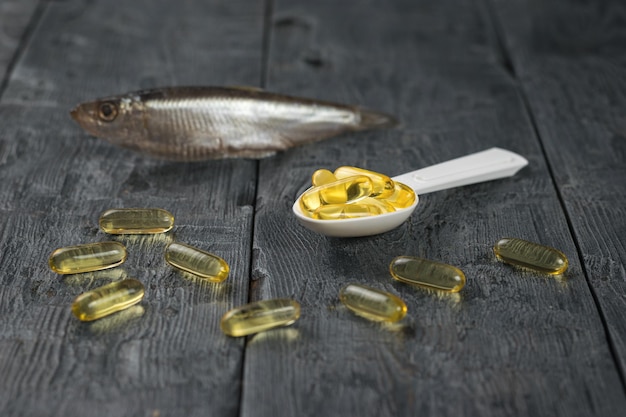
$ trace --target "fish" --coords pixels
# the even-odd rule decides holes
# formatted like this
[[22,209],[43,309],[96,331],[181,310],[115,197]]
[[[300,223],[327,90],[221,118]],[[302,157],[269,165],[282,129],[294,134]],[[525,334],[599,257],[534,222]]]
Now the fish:
[[293,147],[323,140],[348,132],[393,127],[399,123],[392,115],[355,106],[278,94],[251,87],[224,87],[196,86],[192,87],[167,87],[144,90],[102,98],[79,104],[69,114],[88,133],[114,144],[155,158],[177,161],[200,161],[213,159],[234,158],[262,159]]

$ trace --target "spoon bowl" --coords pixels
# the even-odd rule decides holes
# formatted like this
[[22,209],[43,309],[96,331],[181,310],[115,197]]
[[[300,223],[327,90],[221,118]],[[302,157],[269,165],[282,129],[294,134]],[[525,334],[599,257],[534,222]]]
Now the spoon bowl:
[[[383,233],[399,226],[411,215],[417,206],[419,198],[416,193],[416,199],[412,205],[403,209],[399,209],[394,212],[386,213],[374,216],[336,220],[322,220],[314,219],[303,214],[298,201],[295,202],[292,209],[298,221],[306,228],[320,234],[333,237],[356,237],[372,235]],[[376,217],[376,221],[372,222],[372,217]]]
[[320,220],[309,217],[302,212],[299,203],[300,196],[292,206],[293,212],[300,224],[311,231],[333,237],[359,237],[380,234],[398,227],[413,213],[419,201],[419,194],[442,190],[512,176],[529,163],[527,160],[519,155],[512,152],[498,148],[492,148],[485,151],[479,152],[397,176],[392,178],[395,182],[399,182],[409,186],[416,194],[416,199],[411,206],[388,213],[368,217],[352,218],[337,220]]

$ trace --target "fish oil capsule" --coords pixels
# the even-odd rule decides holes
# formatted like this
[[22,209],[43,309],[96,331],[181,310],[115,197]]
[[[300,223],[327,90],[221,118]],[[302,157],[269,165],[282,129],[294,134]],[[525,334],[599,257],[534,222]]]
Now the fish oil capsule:
[[144,287],[142,283],[134,279],[123,279],[125,280],[116,281],[90,291],[84,293],[78,296],[73,303],[71,308],[74,315],[81,321],[92,321],[125,309],[141,301],[144,296]]
[[273,328],[290,325],[296,321],[300,316],[301,307],[299,303],[290,299],[271,299],[251,303],[233,309],[224,314],[221,319],[220,326],[223,332],[227,335],[235,337],[240,337],[268,330]]
[[515,238],[503,238],[496,243],[494,250],[496,257],[502,261],[510,264],[532,269],[539,272],[555,275],[564,273],[568,266],[568,260],[565,254],[558,250],[553,248],[524,240]]
[[319,169],[313,173],[312,178],[312,186],[319,186],[327,184],[333,182],[337,181],[337,177],[330,171],[325,169]]
[[403,300],[392,294],[369,287],[358,284],[350,284],[341,289],[339,296],[341,302],[348,308],[356,314],[371,320],[377,321],[396,322],[402,319],[407,314],[407,307]]
[[404,184],[396,182],[395,185],[395,189],[393,194],[385,199],[385,200],[397,209],[401,209],[409,207],[414,203],[416,199],[416,195],[413,189]]
[[300,200],[300,206],[303,212],[313,212],[322,205],[331,204],[344,204],[358,201],[360,199],[369,196],[372,190],[372,182],[367,176],[355,176],[342,179],[313,188],[304,192]]
[[360,204],[365,204],[378,207],[382,213],[388,213],[396,211],[395,207],[389,203],[386,199],[375,198],[371,197],[367,197],[360,200],[359,201]]
[[51,269],[58,274],[72,274],[102,270],[115,267],[123,263],[126,259],[127,255],[126,248],[121,244],[117,242],[100,242],[66,247],[57,249],[50,255],[48,263]]
[[354,203],[352,204],[332,204],[320,206],[313,214],[311,218],[322,220],[335,220],[373,216],[383,214],[381,208],[375,205]]
[[229,266],[222,258],[194,247],[185,244],[174,242],[167,246],[165,253],[165,258],[168,263],[178,268],[193,274],[207,279],[213,282],[222,282],[228,277],[229,271]]
[[399,256],[392,260],[389,267],[392,277],[399,281],[411,284],[416,284],[450,292],[459,292],[464,286],[466,282],[466,278],[463,272],[459,269],[450,265],[416,257],[404,256]]
[[389,177],[383,174],[377,172],[371,171],[356,167],[348,166],[341,166],[334,171],[335,177],[339,179],[352,176],[365,175],[372,181],[373,189],[370,195],[371,197],[386,198],[390,196],[394,193],[395,189],[393,180]]
[[156,208],[131,208],[127,209],[111,209],[102,213],[99,219],[99,225],[102,231],[111,234],[152,234],[163,233],[171,230],[174,224],[174,216],[167,210]]
[[342,204],[332,204],[320,206],[312,215],[311,218],[322,220],[334,220],[365,217],[378,215],[386,213],[394,212],[395,208],[384,200],[370,197],[366,197],[359,200],[358,203]]

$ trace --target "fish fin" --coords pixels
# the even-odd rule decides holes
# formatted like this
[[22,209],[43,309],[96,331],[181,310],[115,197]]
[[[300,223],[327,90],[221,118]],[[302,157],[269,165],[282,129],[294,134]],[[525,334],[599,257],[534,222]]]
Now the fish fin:
[[360,115],[360,121],[354,130],[364,130],[373,129],[390,128],[398,126],[399,124],[398,120],[392,116],[387,114],[362,108],[357,108]]
[[231,85],[233,86],[229,86],[228,88],[246,91],[255,92],[261,92],[265,91],[265,90],[259,87],[252,86],[238,85]]

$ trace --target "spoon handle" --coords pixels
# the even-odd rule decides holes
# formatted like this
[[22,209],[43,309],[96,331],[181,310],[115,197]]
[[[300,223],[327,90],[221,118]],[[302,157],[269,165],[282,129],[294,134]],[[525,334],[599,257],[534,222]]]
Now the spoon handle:
[[512,176],[522,168],[528,164],[527,160],[521,156],[510,151],[498,148],[493,148],[472,154],[394,177],[393,180],[403,183],[411,187],[418,195],[436,191]]

